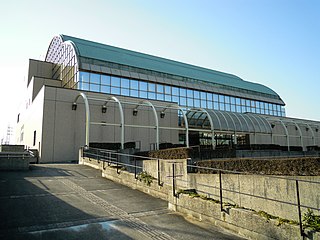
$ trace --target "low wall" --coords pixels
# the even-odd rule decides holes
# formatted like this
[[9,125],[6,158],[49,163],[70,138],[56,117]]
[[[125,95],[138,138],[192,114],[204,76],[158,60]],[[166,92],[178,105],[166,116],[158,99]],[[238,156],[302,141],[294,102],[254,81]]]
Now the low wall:
[[[161,180],[163,184],[159,186],[157,180],[152,181],[150,185],[136,179],[134,174],[111,166],[104,162],[92,159],[80,157],[79,163],[93,167],[102,171],[102,176],[111,180],[141,191],[151,195],[168,201],[169,209],[189,215],[202,221],[208,221],[214,224],[231,230],[243,236],[253,239],[301,239],[299,226],[290,224],[283,223],[278,220],[266,219],[256,213],[261,210],[273,215],[281,217],[285,219],[297,219],[297,206],[289,209],[279,203],[271,204],[266,200],[254,198],[246,195],[240,195],[239,192],[249,194],[281,198],[295,201],[295,185],[290,183],[285,179],[269,179],[263,176],[247,175],[239,175],[223,174],[222,179],[223,189],[232,189],[235,193],[228,193],[223,190],[223,201],[235,204],[237,207],[224,206],[224,210],[222,213],[219,204],[209,200],[205,200],[198,197],[193,198],[185,194],[177,194],[173,196],[172,177],[172,161],[163,161],[161,168]],[[210,193],[209,197],[219,200],[218,175],[214,174],[187,174],[187,177],[181,176],[177,181],[177,188],[196,188],[201,195],[201,191]],[[314,188],[311,190],[301,184],[300,188],[301,204],[319,204],[319,190]],[[157,160],[143,160],[144,170],[156,178],[157,175]],[[320,233],[304,230],[307,235],[306,239],[320,240]],[[177,172],[186,173],[186,160],[180,159],[180,168],[177,166]],[[248,210],[241,207],[254,209],[255,211]]]
[[[264,211],[272,215],[291,220],[299,221],[298,211],[297,206],[287,204],[275,201],[289,202],[287,203],[297,204],[296,182],[289,178],[280,179],[266,176],[231,174],[222,174],[223,202],[227,202],[238,206],[257,211]],[[196,189],[199,194],[206,195],[214,199],[219,200],[220,195],[219,190],[219,174],[188,174],[188,188],[192,189]],[[303,205],[320,209],[320,184],[316,184],[307,182],[299,182],[300,203]],[[309,181],[315,181],[320,182],[320,176],[314,176],[306,177],[300,176],[294,178]],[[302,213],[306,212],[307,208],[302,208]],[[268,199],[273,199],[277,201],[266,200]]]
[[80,164],[86,165],[91,167],[102,171],[102,176],[115,182],[119,183],[146,193],[151,195],[162,199],[168,201],[168,192],[172,192],[172,187],[169,185],[163,183],[161,186],[159,186],[157,180],[154,179],[150,185],[148,185],[144,182],[136,179],[134,174],[120,169],[117,170],[114,166],[108,166],[108,164],[102,161],[98,161],[93,159],[87,158],[81,158]]
[[28,170],[29,168],[29,158],[25,158],[21,155],[22,156],[13,156],[13,154],[16,155],[15,153],[0,153],[0,170]]
[[175,164],[175,175],[180,181],[180,187],[184,187],[185,188],[188,186],[187,181],[187,161],[184,159],[169,160],[171,159],[168,160],[144,160],[142,165],[144,170],[145,171],[149,174],[155,178],[158,178],[158,161],[159,161],[160,169],[160,181],[166,184],[172,185],[173,168],[172,165]]
[[[298,240],[302,239],[300,233],[300,229],[298,225],[292,225],[282,223],[277,220],[263,218],[253,211],[239,208],[225,208],[225,211],[221,212],[220,209],[220,204],[218,204],[208,200],[204,200],[200,198],[196,198],[180,193],[178,197],[169,197],[169,209],[179,212],[197,219],[201,221],[205,221],[210,222],[216,225],[230,230],[242,236],[252,239],[265,240],[269,239]],[[306,237],[304,239],[320,240],[320,233],[317,233],[305,230]]]

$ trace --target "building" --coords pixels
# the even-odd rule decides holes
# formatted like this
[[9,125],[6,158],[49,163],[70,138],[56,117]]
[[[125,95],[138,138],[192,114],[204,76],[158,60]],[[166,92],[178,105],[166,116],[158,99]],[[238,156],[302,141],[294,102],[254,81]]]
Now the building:
[[276,92],[265,86],[243,80],[237,76],[145,54],[119,48],[64,35],[53,37],[48,49],[45,61],[30,60],[27,87],[27,98],[23,107],[18,114],[17,137],[16,142],[39,151],[40,162],[56,162],[76,160],[79,147],[93,143],[119,143],[122,149],[129,145],[141,150],[158,149],[161,143],[181,144],[186,146],[201,145],[209,145],[214,148],[219,145],[275,144],[284,147],[289,151],[294,147],[299,147],[303,150],[320,146],[320,122],[289,118],[285,116],[285,104]]

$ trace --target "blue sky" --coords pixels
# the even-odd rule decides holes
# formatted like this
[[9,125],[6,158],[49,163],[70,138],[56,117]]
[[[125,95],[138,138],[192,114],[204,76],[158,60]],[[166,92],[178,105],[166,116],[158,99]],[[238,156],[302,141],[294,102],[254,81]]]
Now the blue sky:
[[320,0],[226,0],[222,1],[210,0],[163,0],[159,1],[141,0],[117,0],[65,1],[61,0],[51,1],[21,1],[1,1],[0,30],[1,28],[0,63],[1,84],[0,93],[1,114],[0,123],[0,141],[9,122],[14,127],[19,104],[23,99],[26,82],[28,59],[44,59],[49,43],[54,35],[65,34],[154,55],[234,74],[246,80],[263,84],[277,92],[285,102],[287,116],[320,121],[319,95],[320,83]]

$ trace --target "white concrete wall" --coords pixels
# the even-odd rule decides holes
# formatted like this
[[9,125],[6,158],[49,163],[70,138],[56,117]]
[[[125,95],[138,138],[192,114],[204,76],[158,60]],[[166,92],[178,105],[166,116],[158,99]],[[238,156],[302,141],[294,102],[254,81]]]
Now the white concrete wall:
[[28,86],[33,76],[34,77],[51,78],[52,76],[52,72],[53,64],[48,62],[44,62],[39,60],[29,59],[28,78],[28,84],[27,82]]
[[28,84],[32,86],[32,101],[35,98],[40,90],[44,85],[49,86],[61,87],[61,83],[63,83],[59,80],[55,80],[46,78],[38,77],[32,77],[30,83]]
[[[20,114],[19,121],[16,127],[16,143],[19,144],[25,145],[26,148],[36,149],[41,150],[42,142],[42,129],[43,115],[44,93],[44,87],[39,92],[37,97],[35,98],[33,102],[26,102],[26,105],[23,106],[23,109]],[[36,131],[36,135],[35,144],[34,143],[34,131]],[[21,133],[23,130],[23,137],[21,140]],[[30,88],[28,90],[32,89],[32,86],[29,85]]]
[[[44,102],[43,141],[42,155],[41,162],[61,162],[77,160],[78,156],[78,149],[85,144],[85,107],[81,96],[77,102],[78,106],[76,111],[72,111],[71,107],[74,100],[79,93],[78,91],[69,89],[49,87],[45,87]],[[99,122],[116,123],[120,124],[120,119],[118,105],[112,102],[107,103],[107,113],[101,113],[101,107],[105,102],[89,100],[90,108],[91,122]],[[132,111],[137,105],[123,104],[125,120],[125,124],[155,126],[154,116],[151,107],[140,106],[138,109],[138,116],[133,116]],[[125,127],[125,142],[136,141],[141,141],[141,150],[149,150],[151,144],[156,142],[155,128],[137,128]],[[90,142],[120,142],[120,126],[115,126],[90,125]],[[178,122],[176,112],[167,111],[165,118],[160,120],[160,109],[156,109],[159,120],[161,126],[170,125],[177,126]],[[178,130],[172,130],[165,132],[160,131],[160,142],[165,142],[178,143]],[[106,94],[92,93],[88,93],[87,96],[98,97],[107,99]],[[136,98],[131,100],[137,101]],[[126,101],[130,100],[127,97]]]

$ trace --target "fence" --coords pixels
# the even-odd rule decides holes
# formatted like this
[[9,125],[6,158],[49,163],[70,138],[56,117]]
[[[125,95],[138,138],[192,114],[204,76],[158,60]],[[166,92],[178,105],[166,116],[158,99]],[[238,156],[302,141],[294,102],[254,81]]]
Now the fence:
[[[188,190],[199,195],[202,195],[209,199],[213,199],[220,204],[220,212],[226,211],[226,207],[231,205],[254,210],[266,212],[272,215],[286,219],[294,220],[299,223],[301,236],[305,236],[302,223],[302,215],[309,209],[319,215],[320,201],[320,177],[297,177],[271,176],[247,174],[242,172],[195,166],[188,159],[176,160],[168,160],[143,156],[139,156],[128,153],[123,153],[102,149],[95,149],[91,148],[86,151],[82,150],[82,156],[89,159],[94,159],[101,163],[104,170],[107,166],[115,169],[119,174],[122,171],[131,172],[136,180],[144,173],[144,177],[151,177],[157,182],[158,186],[169,186],[172,190],[172,196],[177,197],[181,190]],[[188,170],[195,173],[199,168],[217,172],[213,174],[206,174],[188,173]]]

